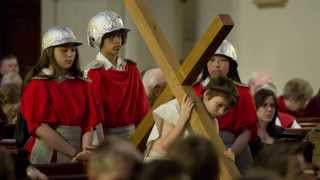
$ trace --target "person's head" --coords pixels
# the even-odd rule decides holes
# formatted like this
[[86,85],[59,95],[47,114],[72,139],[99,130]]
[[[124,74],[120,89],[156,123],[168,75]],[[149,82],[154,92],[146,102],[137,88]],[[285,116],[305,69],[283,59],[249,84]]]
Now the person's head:
[[128,28],[125,28],[122,20],[120,16],[116,13],[115,12],[106,10],[97,14],[89,21],[88,28],[88,37],[89,45],[92,47],[98,48],[103,54],[109,54],[113,56],[117,56],[119,53],[121,48],[126,42],[127,38],[127,34],[129,30]]
[[230,78],[232,80],[240,83],[240,77],[237,69],[238,65],[238,61],[235,49],[232,44],[228,41],[224,40],[215,53],[209,60],[205,65],[203,69],[203,76],[202,78],[204,79],[209,76],[212,77],[217,77],[221,76]]
[[292,79],[286,83],[283,92],[283,96],[285,100],[285,104],[287,108],[291,111],[298,111],[303,110],[311,98],[313,94],[313,90],[312,87],[308,81],[302,79],[296,78],[294,79]]
[[217,77],[215,78],[210,78],[208,83],[207,84],[204,88],[202,95],[202,100],[208,112],[213,118],[221,116],[231,107],[235,106],[237,102],[237,98],[238,96],[236,88],[233,82],[227,78],[225,77]]
[[0,63],[0,73],[3,75],[8,74],[6,73],[12,72],[19,73],[19,66],[18,61],[16,56],[12,54],[10,54],[8,55],[3,57]]
[[97,150],[94,150],[89,160],[89,164],[88,169],[89,179],[100,180],[128,180],[133,176],[137,169],[139,169],[142,163],[143,157],[134,146],[130,143],[120,138],[109,136],[104,142],[98,146]]
[[146,70],[142,76],[142,80],[147,96],[149,97],[150,103],[153,103],[154,101],[160,94],[165,87],[166,85],[166,83],[164,75],[160,68],[151,68],[153,69]]
[[189,136],[176,143],[169,149],[168,154],[168,158],[176,161],[180,163],[189,175],[191,176],[192,180],[207,179],[214,180],[218,180],[220,175],[220,169],[218,157],[217,153],[212,144],[209,140],[203,137],[197,136]]
[[253,72],[250,77],[248,81],[248,85],[252,94],[254,94],[261,89],[269,89],[275,92],[276,95],[276,88],[273,82],[271,74],[263,72]]
[[44,35],[42,39],[42,51],[38,62],[31,71],[27,74],[25,82],[28,82],[33,76],[38,74],[45,68],[50,68],[50,73],[45,74],[52,78],[68,72],[69,74],[77,77],[82,76],[82,71],[80,70],[79,55],[77,47],[83,43],[77,40],[74,34],[70,28],[62,26],[56,26],[49,29]]
[[141,172],[137,179],[138,180],[191,180],[187,173],[184,170],[181,165],[177,161],[164,159],[160,160],[154,160],[147,163],[143,167]]
[[262,124],[266,125],[267,131],[269,134],[274,132],[275,126],[275,121],[278,113],[277,100],[275,95],[273,91],[266,89],[260,89],[259,91],[254,94],[254,97],[256,108],[258,120],[260,125]]

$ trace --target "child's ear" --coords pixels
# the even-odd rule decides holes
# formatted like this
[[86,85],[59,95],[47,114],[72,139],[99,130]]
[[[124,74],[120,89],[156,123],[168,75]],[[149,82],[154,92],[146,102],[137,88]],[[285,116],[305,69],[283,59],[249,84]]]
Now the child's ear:
[[204,100],[208,100],[209,98],[209,91],[207,90],[205,90],[203,94],[203,98]]

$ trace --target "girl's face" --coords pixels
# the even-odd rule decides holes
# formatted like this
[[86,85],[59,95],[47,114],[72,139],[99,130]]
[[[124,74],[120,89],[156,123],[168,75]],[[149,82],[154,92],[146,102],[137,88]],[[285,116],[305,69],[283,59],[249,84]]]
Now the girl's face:
[[104,39],[102,48],[101,49],[104,53],[109,54],[113,56],[118,56],[120,52],[121,48],[123,44],[122,35],[123,37],[123,32],[119,31],[114,31],[116,32],[111,32],[111,34],[107,37]]
[[260,121],[268,123],[271,122],[273,117],[274,117],[276,109],[275,107],[276,103],[274,100],[272,96],[268,96],[265,101],[257,110],[257,114],[258,118]]
[[230,67],[229,59],[223,56],[215,55],[208,61],[207,66],[207,68],[209,73],[211,77],[217,77],[221,76],[226,77],[229,71],[229,65]]
[[76,54],[76,47],[68,46],[69,47],[59,46],[54,48],[54,57],[56,61],[59,66],[60,67],[65,70],[69,69],[73,64],[75,60]]
[[207,110],[213,119],[214,118],[219,117],[225,114],[226,111],[228,110],[229,106],[228,102],[225,97],[221,96],[216,96],[209,98],[208,93],[206,92],[204,93],[203,102]]

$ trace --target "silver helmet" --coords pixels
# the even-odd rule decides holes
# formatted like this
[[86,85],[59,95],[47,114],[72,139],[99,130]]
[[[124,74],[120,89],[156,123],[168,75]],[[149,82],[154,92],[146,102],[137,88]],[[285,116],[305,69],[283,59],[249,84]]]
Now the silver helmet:
[[234,61],[238,64],[238,61],[236,51],[234,47],[229,41],[225,40],[224,40],[220,46],[218,48],[215,53],[215,55],[222,55],[227,57]]
[[88,35],[87,33],[89,46],[93,47],[100,48],[101,40],[104,34],[119,30],[124,30],[127,32],[131,29],[129,29],[125,27],[121,18],[118,14],[112,11],[108,11],[101,12],[96,15],[89,21],[88,28]]
[[76,45],[77,46],[83,44],[79,41],[78,41],[71,29],[67,27],[63,26],[56,26],[51,28],[43,35],[42,42],[42,50],[43,50],[49,47],[60,45],[68,43],[72,43]]

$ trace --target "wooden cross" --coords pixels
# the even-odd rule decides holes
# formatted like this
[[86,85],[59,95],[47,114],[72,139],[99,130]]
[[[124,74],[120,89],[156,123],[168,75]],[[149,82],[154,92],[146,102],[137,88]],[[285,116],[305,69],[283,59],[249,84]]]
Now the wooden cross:
[[[221,179],[232,179],[237,176],[239,176],[239,172],[233,161],[227,158],[223,154],[225,147],[219,135],[216,128],[199,97],[195,93],[192,87],[192,84],[196,79],[201,70],[203,64],[207,63],[207,62],[233,27],[233,23],[230,17],[226,15],[221,15],[214,19],[214,20],[207,31],[197,43],[185,60],[180,68],[176,55],[161,31],[149,9],[141,0],[125,0],[125,6],[133,19],[148,48],[164,74],[169,88],[165,89],[164,91],[156,101],[153,108],[170,99],[170,91],[177,98],[180,103],[185,95],[188,94],[191,98],[195,100],[196,107],[191,116],[190,123],[193,130],[196,134],[207,137],[212,142],[219,154],[220,160],[220,165],[222,170]],[[143,121],[138,127],[132,138],[133,142],[138,145],[153,125],[152,121],[152,112],[149,112]]]

